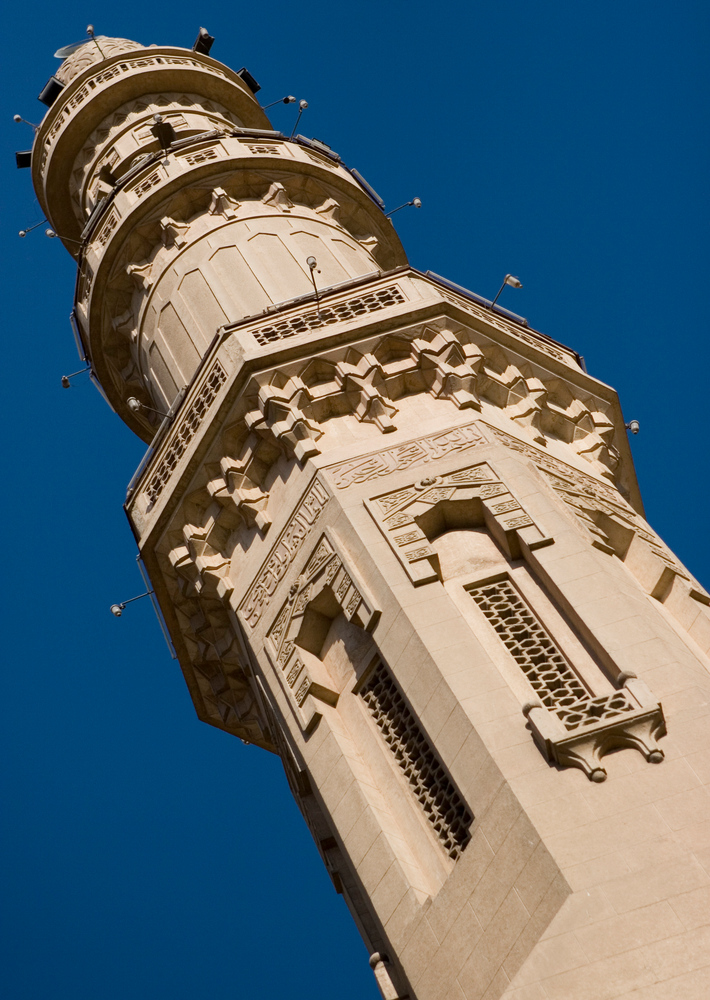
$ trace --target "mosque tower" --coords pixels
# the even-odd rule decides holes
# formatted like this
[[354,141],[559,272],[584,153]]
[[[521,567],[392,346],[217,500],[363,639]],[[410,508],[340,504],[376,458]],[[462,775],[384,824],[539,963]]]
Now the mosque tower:
[[274,131],[255,97],[256,82],[209,57],[209,36],[202,32],[195,50],[93,38],[67,57],[43,94],[48,107],[30,155],[34,187],[52,228],[78,263],[73,319],[80,349],[112,407],[151,450],[127,489],[126,511],[200,719],[278,756],[337,891],[342,894],[371,953],[370,964],[385,1000],[651,1000],[710,995],[696,956],[708,950],[707,806],[709,597],[646,522],[616,392],[589,375],[577,353],[529,327],[524,319],[438,276],[412,269],[376,192],[324,142]]

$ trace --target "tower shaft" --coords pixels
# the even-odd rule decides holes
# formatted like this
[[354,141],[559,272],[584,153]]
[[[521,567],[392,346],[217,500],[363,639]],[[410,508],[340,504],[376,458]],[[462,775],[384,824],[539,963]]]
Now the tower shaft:
[[342,893],[372,954],[371,964],[385,1000],[641,997],[640,988],[674,989],[699,938],[686,895],[703,887],[698,822],[707,797],[691,758],[701,747],[710,642],[710,599],[645,521],[616,393],[586,373],[576,353],[443,279],[411,268],[373,193],[324,144],[275,133],[241,78],[205,55],[103,39],[104,59],[82,49],[62,66],[64,88],[39,130],[32,159],[36,189],[50,220],[79,262],[75,316],[83,347],[114,408],[152,449],[130,486],[125,507],[200,718],[280,756],[294,794],[338,892]]

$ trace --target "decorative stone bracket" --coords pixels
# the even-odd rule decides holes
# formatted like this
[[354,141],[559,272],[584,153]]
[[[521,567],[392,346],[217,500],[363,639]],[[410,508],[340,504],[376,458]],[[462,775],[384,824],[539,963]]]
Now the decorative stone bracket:
[[315,442],[323,434],[318,426],[307,418],[303,411],[308,402],[308,392],[299,378],[292,378],[280,385],[276,382],[258,388],[254,408],[245,414],[245,422],[248,428],[260,434],[271,435],[282,444],[301,462],[321,451]]
[[582,769],[592,781],[600,782],[605,780],[607,773],[600,761],[605,754],[620,747],[639,750],[649,762],[659,763],[665,758],[656,741],[667,733],[662,708],[643,681],[628,673],[619,678],[623,683],[622,690],[577,704],[562,718],[563,713],[548,711],[539,701],[529,702],[523,708],[536,742],[549,762],[562,766],[573,766]]
[[415,587],[439,579],[438,557],[428,541],[445,530],[486,525],[495,539],[511,559],[520,558],[525,548],[535,549],[552,543],[553,539],[544,535],[534,523],[522,506],[486,462],[439,476],[424,478],[408,487],[365,501],[365,505],[400,561]]

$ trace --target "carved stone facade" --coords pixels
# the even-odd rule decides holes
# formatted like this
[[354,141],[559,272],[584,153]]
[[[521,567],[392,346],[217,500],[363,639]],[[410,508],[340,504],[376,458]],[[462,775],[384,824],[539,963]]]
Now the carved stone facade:
[[[275,132],[240,76],[213,60],[184,50],[102,39],[103,59],[93,45],[68,59],[58,76],[65,86],[37,133],[32,169],[39,199],[79,266],[74,316],[82,348],[116,410],[152,447],[129,487],[126,508],[200,718],[278,755],[333,881],[359,923],[385,1000],[572,1000],[706,996],[707,988],[685,979],[685,956],[696,953],[710,879],[700,820],[707,807],[707,708],[710,599],[645,522],[619,402],[613,391],[587,374],[573,351],[407,263],[398,238],[372,192],[324,144]],[[317,258],[318,296],[313,293],[309,256]]]

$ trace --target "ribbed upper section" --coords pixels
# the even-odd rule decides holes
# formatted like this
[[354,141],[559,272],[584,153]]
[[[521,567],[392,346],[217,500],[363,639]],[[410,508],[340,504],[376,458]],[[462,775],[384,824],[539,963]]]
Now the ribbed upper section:
[[320,288],[407,263],[392,224],[337,156],[276,133],[250,90],[236,73],[207,56],[176,48],[144,47],[121,38],[88,42],[64,62],[59,75],[67,82],[48,112],[36,136],[32,166],[36,192],[51,224],[79,264],[75,313],[86,352],[112,404],[134,430],[149,439],[156,419],[146,409],[138,416],[125,405],[131,395],[160,412],[169,407],[193,375],[219,328],[313,290],[308,257],[317,258],[316,280]]

